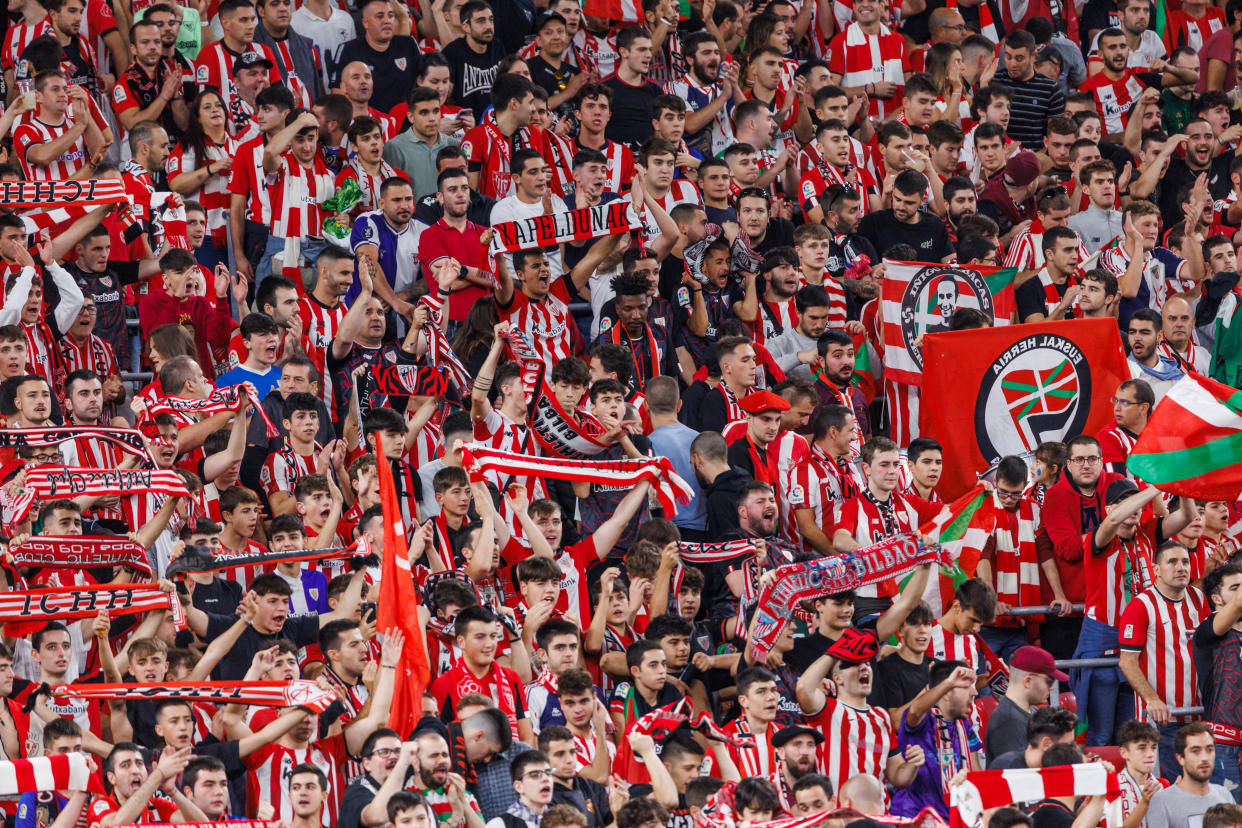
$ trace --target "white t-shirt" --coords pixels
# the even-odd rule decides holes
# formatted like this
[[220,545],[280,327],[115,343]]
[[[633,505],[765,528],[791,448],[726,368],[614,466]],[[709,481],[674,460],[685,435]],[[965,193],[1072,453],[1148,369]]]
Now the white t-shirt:
[[320,18],[303,5],[293,12],[290,25],[294,31],[312,40],[325,57],[334,57],[344,43],[356,37],[356,28],[351,16],[340,8],[333,6],[329,19]]
[[[490,216],[490,221],[492,225],[502,222],[524,220],[544,214],[543,200],[530,204],[523,203],[515,194],[499,200],[493,207]],[[550,277],[553,282],[563,274],[562,256],[559,250],[548,254]],[[551,195],[553,212],[568,212],[569,208],[559,196]],[[516,275],[511,254],[505,254],[506,263],[510,273],[516,280]]]

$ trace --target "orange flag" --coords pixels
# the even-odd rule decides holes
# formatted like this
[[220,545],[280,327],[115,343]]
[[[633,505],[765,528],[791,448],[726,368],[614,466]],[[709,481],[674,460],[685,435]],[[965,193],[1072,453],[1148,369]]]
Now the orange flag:
[[421,715],[422,696],[431,679],[424,639],[418,622],[417,609],[420,603],[409,564],[406,531],[396,492],[390,464],[385,458],[380,435],[376,433],[377,465],[381,506],[383,511],[384,535],[380,588],[377,604],[377,625],[380,632],[398,627],[405,635],[404,646],[396,671],[394,692],[388,724],[405,740],[413,730]]

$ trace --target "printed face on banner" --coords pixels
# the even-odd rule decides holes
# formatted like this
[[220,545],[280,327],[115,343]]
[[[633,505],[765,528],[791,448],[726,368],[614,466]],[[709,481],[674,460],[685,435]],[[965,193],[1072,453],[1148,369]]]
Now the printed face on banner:
[[977,271],[933,265],[923,268],[911,278],[902,297],[901,326],[903,341],[912,360],[921,368],[923,363],[922,350],[914,344],[923,334],[946,331],[951,316],[958,308],[973,308],[981,311],[989,317],[995,317],[992,296],[982,276]]
[[1092,389],[1090,370],[1085,353],[1071,340],[1054,334],[1040,333],[1016,341],[995,359],[987,371],[978,393],[975,428],[982,457],[991,458],[1032,451],[1044,441],[1061,441],[1082,431],[1089,413]]

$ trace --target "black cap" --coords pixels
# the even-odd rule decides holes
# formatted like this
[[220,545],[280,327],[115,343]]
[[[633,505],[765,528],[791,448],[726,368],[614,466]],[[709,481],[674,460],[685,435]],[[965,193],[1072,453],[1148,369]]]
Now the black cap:
[[415,737],[423,733],[435,733],[443,737],[446,742],[450,742],[450,736],[448,728],[440,717],[427,715],[421,718],[417,723],[410,737]]
[[795,255],[791,255],[791,250],[778,248],[769,252],[764,258],[759,273],[763,275],[768,273],[780,266],[785,265],[796,267],[799,265]]
[[1063,58],[1059,51],[1056,47],[1050,45],[1042,48],[1036,53],[1035,63],[1051,62],[1056,64],[1059,67],[1063,65]]
[[533,31],[536,35],[541,31],[544,26],[551,22],[559,22],[563,25],[567,26],[567,22],[563,16],[555,12],[545,12],[536,18]]
[[783,746],[796,737],[805,735],[813,738],[816,745],[822,744],[825,739],[823,732],[817,729],[801,725],[789,725],[776,732],[772,739],[772,745],[777,748]]
[[1139,491],[1138,487],[1132,480],[1123,477],[1113,481],[1107,487],[1104,500],[1106,505],[1111,505],[1120,501]]
[[257,66],[262,66],[270,70],[275,66],[262,52],[254,51],[248,51],[238,56],[233,65],[232,71],[232,75],[236,76],[240,71]]

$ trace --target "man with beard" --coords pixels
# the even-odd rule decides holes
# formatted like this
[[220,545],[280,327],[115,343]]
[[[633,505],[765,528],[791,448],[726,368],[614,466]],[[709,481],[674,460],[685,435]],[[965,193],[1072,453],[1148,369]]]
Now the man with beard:
[[170,135],[179,135],[189,128],[190,115],[183,93],[183,75],[165,59],[160,25],[152,19],[150,10],[145,18],[134,23],[130,35],[133,61],[118,80],[112,91],[113,107],[122,126],[128,130],[141,121],[158,121]]
[[665,91],[687,101],[686,129],[684,138],[687,146],[700,152],[704,158],[715,155],[734,142],[730,116],[734,104],[744,100],[738,80],[739,65],[731,60],[725,71],[721,73],[721,55],[719,42],[710,32],[696,32],[685,37],[682,42],[683,55],[688,64],[688,70],[682,78],[666,84]]
[[[641,392],[652,378],[665,374],[672,351],[669,341],[669,334],[663,325],[650,325],[648,315],[651,302],[651,281],[648,276],[637,272],[636,261],[627,253],[627,257],[633,269],[628,273],[623,272],[613,277],[611,283],[614,295],[614,306],[617,319],[616,324],[607,324],[607,319],[601,320],[601,334],[597,343],[611,343],[628,348],[634,367],[633,379],[636,390]],[[648,259],[648,272],[654,275],[656,266],[653,259]]]
[[[453,103],[470,109],[477,121],[483,114],[489,101],[489,92],[496,82],[499,64],[507,51],[503,43],[496,38],[494,15],[490,6],[480,0],[472,0],[461,6],[459,14],[464,36],[445,45],[442,53],[450,65]],[[495,112],[500,113],[504,107],[497,107]],[[467,132],[467,142],[471,138]]]
[[820,203],[824,210],[824,224],[832,233],[826,265],[826,271],[834,279],[840,282],[848,268],[853,267],[860,257],[866,257],[870,263],[879,263],[879,257],[872,242],[858,232],[864,213],[862,198],[853,188],[840,185],[831,185],[821,194]]
[[[320,254],[315,263],[316,277],[313,289],[306,295],[297,299],[297,306],[302,340],[301,345],[320,377],[315,393],[331,413],[332,421],[336,420],[335,385],[328,379],[326,361],[327,351],[340,328],[347,308],[342,300],[352,285],[354,260],[350,253],[329,244]],[[288,369],[289,362],[282,366],[282,378]],[[276,277],[269,277],[268,283]]]
[[[269,47],[275,60],[275,68],[294,96],[299,107],[310,108],[313,101],[322,97],[322,74],[319,69],[319,58],[312,40],[291,29],[293,6],[292,0],[257,0],[256,9],[259,18],[255,33],[255,43]],[[373,38],[378,42],[383,35],[373,36],[364,8],[363,22],[369,41]],[[374,71],[383,71],[384,67],[372,61],[369,65]],[[342,48],[350,48],[348,43]]]
[[787,375],[794,374],[805,376],[809,374],[809,366],[819,362],[818,341],[829,327],[832,303],[828,293],[821,287],[811,284],[798,290],[794,298],[796,324],[770,340],[767,344],[767,349],[777,364]]
[[404,788],[407,775],[412,764],[418,761],[418,745],[412,742],[403,744],[397,733],[389,728],[380,728],[370,735],[363,744],[361,754],[362,775],[349,784],[342,796],[338,824],[341,828],[360,828],[383,825],[387,822],[386,809],[391,795]]
[[934,216],[923,211],[928,189],[928,179],[924,174],[907,168],[896,175],[894,182],[890,208],[867,214],[860,222],[857,232],[870,241],[882,256],[896,243],[905,243],[915,247],[920,260],[950,262],[956,254],[943,222]]
[[436,223],[423,230],[419,238],[419,255],[426,272],[435,273],[441,263],[449,259],[459,262],[460,268],[447,292],[441,289],[438,295],[441,301],[446,301],[449,321],[464,322],[471,307],[486,296],[492,286],[487,250],[491,237],[490,229],[474,223],[467,218],[471,194],[468,172],[457,168],[446,168],[437,175],[437,200],[443,208],[443,214]]
[[[1099,34],[1096,41],[1098,53],[1097,71],[1081,84],[1080,89],[1093,95],[1103,122],[1103,132],[1113,137],[1124,132],[1130,111],[1138,97],[1148,87],[1169,87],[1185,84],[1193,84],[1198,80],[1197,63],[1195,69],[1182,68],[1160,57],[1152,63],[1153,71],[1142,71],[1130,67],[1131,47],[1126,33],[1120,29],[1110,27]],[[1143,67],[1150,65],[1144,61]]]
[[1159,332],[1162,326],[1160,314],[1149,308],[1140,308],[1130,316],[1127,328],[1127,340],[1130,350],[1128,362],[1132,379],[1142,379],[1150,386],[1157,404],[1171,389],[1176,382],[1185,376],[1178,362],[1161,354],[1159,348]]
[[947,780],[962,770],[979,770],[982,766],[979,755],[982,745],[970,722],[976,691],[974,670],[961,662],[949,660],[934,663],[930,673],[928,690],[916,697],[902,714],[902,724],[897,730],[897,750],[902,751],[917,746],[929,760],[919,766],[912,784],[894,792],[891,813],[905,817],[915,816],[926,807],[933,808],[944,819],[949,819]]
[[[138,745],[124,742],[114,746],[103,762],[103,774],[112,792],[111,796],[96,797],[88,807],[91,822],[104,826],[121,825],[139,822],[169,822],[179,814],[181,820],[198,821],[206,819],[201,810],[175,787],[175,781],[190,760],[190,748],[166,751],[152,770],[148,771]],[[171,784],[170,799],[154,797],[156,790],[167,784]]]
[[[798,257],[792,248],[779,247],[771,250],[766,255],[758,273],[743,273],[743,279],[745,287],[742,297],[732,305],[734,314],[749,325],[755,344],[762,344],[794,328],[798,319],[798,313],[795,307],[794,295],[800,287],[800,275],[797,269]],[[759,277],[763,277],[764,288],[760,297],[757,290]]]
[[860,455],[862,444],[872,435],[866,401],[860,389],[851,385],[854,370],[855,348],[853,340],[844,330],[830,329],[824,330],[816,342],[817,360],[811,364],[816,389],[819,395],[820,408],[831,405],[840,405],[851,411],[855,420],[855,430],[851,440],[849,456],[852,460]]
[[788,814],[805,815],[817,812],[813,810],[799,810],[804,798],[796,796],[807,787],[797,784],[816,775],[818,747],[825,741],[824,734],[816,729],[800,725],[790,725],[780,729],[771,739],[778,760],[775,769],[766,776],[778,790],[783,808]]
[[806,171],[802,176],[799,187],[804,213],[809,221],[821,221],[824,216],[824,208],[820,198],[831,185],[838,185],[849,188],[858,194],[863,215],[873,209],[875,182],[870,173],[865,169],[854,166],[851,162],[851,139],[845,123],[837,119],[828,119],[819,124],[815,143],[823,162]]
[[[864,483],[850,459],[851,446],[856,440],[856,417],[850,409],[836,404],[821,405],[815,416],[809,457],[795,465],[786,481],[782,500],[788,504],[790,515],[804,548],[813,549],[824,555],[834,555],[832,540],[834,516],[839,507],[859,491]],[[819,620],[822,633],[835,640],[840,630],[821,614]],[[816,634],[812,633],[796,642],[791,658],[800,655],[804,641],[809,648]],[[845,615],[844,624],[848,625],[852,610],[853,595],[848,596],[851,611]]]
[[380,188],[380,210],[359,216],[351,229],[350,245],[356,258],[355,279],[345,298],[351,307],[360,302],[364,284],[363,260],[366,259],[366,294],[374,288],[376,298],[382,300],[401,317],[412,318],[415,306],[399,296],[413,284],[416,271],[418,238],[410,224],[414,202],[412,186],[405,179],[394,177],[385,180]]
[[195,64],[177,49],[179,32],[181,27],[181,17],[173,6],[167,3],[159,2],[148,7],[142,19],[156,24],[159,28],[161,52],[164,61],[171,72],[181,78],[181,97],[188,106],[192,104],[197,94],[198,88],[195,77]]
[[1174,741],[1176,761],[1181,768],[1181,776],[1175,784],[1155,794],[1150,800],[1145,823],[1150,828],[1184,828],[1202,824],[1202,815],[1212,806],[1219,803],[1233,804],[1233,797],[1226,787],[1210,782],[1216,759],[1216,742],[1209,725],[1202,722],[1193,722],[1179,729]]
[[[1178,197],[1184,188],[1193,186],[1200,175],[1206,175],[1208,188],[1213,201],[1227,198],[1232,188],[1230,165],[1234,157],[1228,152],[1212,157],[1217,137],[1208,121],[1198,118],[1190,121],[1185,128],[1185,158],[1173,154],[1159,183],[1159,191],[1156,195],[1163,226],[1170,227],[1183,221],[1185,216]],[[1192,215],[1199,214],[1192,210]]]
[[[478,803],[473,795],[466,788],[466,782],[461,775],[452,771],[452,760],[447,740],[441,732],[443,725],[423,719],[414,735],[414,742],[417,749],[412,755],[416,758],[418,777],[416,789],[424,796],[439,821],[449,820],[453,824],[464,824],[470,828],[483,828],[483,821]],[[405,779],[406,775],[403,771],[400,776]]]
[[950,233],[951,238],[956,242],[958,235],[958,226],[963,219],[977,213],[977,194],[973,185],[966,176],[951,176],[944,181],[942,187],[943,197],[948,211],[945,221]]
[[76,260],[65,265],[86,297],[93,300],[96,308],[94,334],[110,344],[119,365],[129,366],[131,338],[126,327],[125,315],[124,288],[158,272],[158,264],[150,259],[139,262],[111,260],[112,241],[106,227],[95,227],[75,246]]
[[1172,358],[1185,370],[1191,370],[1207,376],[1211,359],[1208,349],[1195,343],[1192,336],[1195,316],[1188,295],[1178,294],[1169,297],[1161,308],[1162,326],[1162,340],[1157,350],[1164,356]]
[[605,828],[613,823],[612,793],[619,795],[618,808],[625,801],[617,787],[607,787],[580,774],[574,734],[566,727],[557,725],[546,728],[539,733],[538,747],[547,757],[552,769],[554,785],[551,804],[565,804],[573,807],[587,817],[587,828]]

